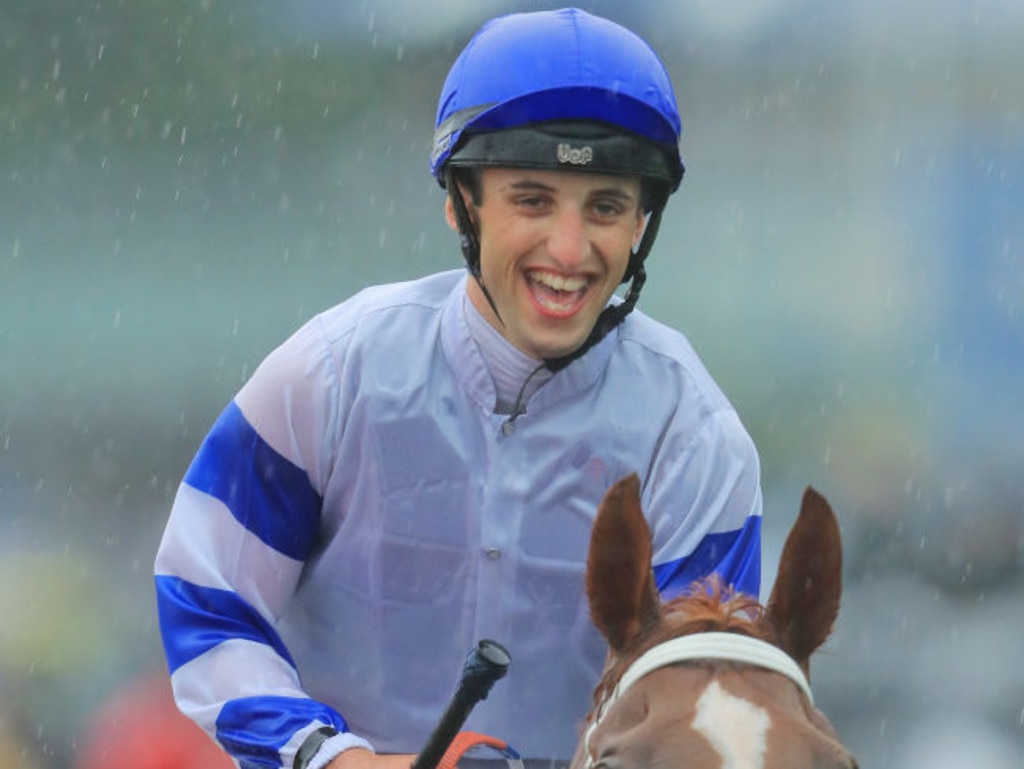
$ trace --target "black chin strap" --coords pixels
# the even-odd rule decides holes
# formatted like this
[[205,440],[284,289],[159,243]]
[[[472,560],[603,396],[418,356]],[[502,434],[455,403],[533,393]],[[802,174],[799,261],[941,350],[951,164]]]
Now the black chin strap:
[[[644,262],[652,246],[660,226],[664,201],[651,211],[640,244],[631,256],[622,282],[632,281],[622,302],[608,306],[602,311],[589,335],[578,348],[561,357],[545,359],[544,363],[551,372],[558,372],[580,357],[612,331],[634,308],[646,279]],[[479,237],[460,190],[449,167],[446,173],[446,186],[453,208],[463,258],[470,274],[478,284],[499,322],[504,325],[502,318],[481,276]]]
[[459,187],[450,168],[446,172],[446,185],[449,197],[452,203],[456,224],[459,233],[461,250],[467,269],[480,288],[499,322],[504,326],[504,322],[492,297],[483,281],[481,271],[479,237]]
[[638,265],[634,270],[631,284],[622,302],[617,304],[607,306],[601,313],[590,333],[581,345],[572,352],[557,358],[545,359],[545,365],[553,372],[558,372],[580,357],[600,341],[620,323],[634,308],[639,297],[639,293],[646,279],[646,274],[642,265]]

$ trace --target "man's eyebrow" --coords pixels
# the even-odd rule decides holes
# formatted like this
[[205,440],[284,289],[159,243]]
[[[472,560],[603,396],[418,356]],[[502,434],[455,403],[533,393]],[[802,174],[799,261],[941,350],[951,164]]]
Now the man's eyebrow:
[[[590,191],[591,196],[614,197],[626,201],[634,201],[638,198],[624,186],[617,186],[603,187]],[[528,179],[523,179],[509,183],[508,188],[516,190],[535,191],[554,192],[555,188],[549,185],[539,181]]]
[[593,195],[599,195],[605,197],[613,197],[628,201],[634,201],[638,197],[625,187],[615,186],[614,187],[600,188],[593,191]]
[[554,188],[541,182],[527,179],[511,182],[507,187],[518,190],[536,190],[553,192]]

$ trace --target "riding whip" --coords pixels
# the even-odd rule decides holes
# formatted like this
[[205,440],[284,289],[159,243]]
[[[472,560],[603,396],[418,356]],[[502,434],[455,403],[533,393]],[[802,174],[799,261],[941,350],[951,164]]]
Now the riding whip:
[[413,761],[411,769],[435,769],[465,722],[475,704],[486,698],[494,683],[506,674],[511,658],[507,650],[495,640],[483,639],[469,654],[463,666],[461,678],[452,697],[441,718],[420,754]]

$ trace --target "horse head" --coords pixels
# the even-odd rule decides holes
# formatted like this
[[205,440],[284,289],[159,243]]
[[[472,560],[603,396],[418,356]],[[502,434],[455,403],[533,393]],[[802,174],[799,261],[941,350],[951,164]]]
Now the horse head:
[[815,707],[809,681],[810,657],[829,636],[838,613],[841,590],[842,553],[838,523],[828,502],[810,487],[805,492],[800,513],[787,538],[773,589],[766,605],[711,578],[694,584],[686,594],[662,603],[653,578],[651,537],[640,505],[640,482],[634,474],[613,486],[602,501],[592,531],[586,581],[592,619],[609,644],[608,660],[571,769],[645,769],[649,767],[699,769],[852,769],[857,766],[824,714]]

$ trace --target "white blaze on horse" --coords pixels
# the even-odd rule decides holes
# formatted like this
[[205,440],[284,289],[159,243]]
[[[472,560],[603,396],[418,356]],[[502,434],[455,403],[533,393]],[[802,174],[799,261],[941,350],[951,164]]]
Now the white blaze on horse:
[[605,496],[593,528],[587,571],[587,589],[593,621],[609,643],[610,655],[570,769],[853,769],[858,766],[823,713],[814,706],[809,680],[809,659],[829,635],[839,610],[842,564],[841,541],[837,521],[827,501],[811,488],[805,492],[800,513],[785,543],[774,588],[765,607],[753,596],[735,594],[714,579],[695,584],[689,593],[662,604],[653,579],[650,536],[640,505],[639,481],[635,475],[618,482]]

